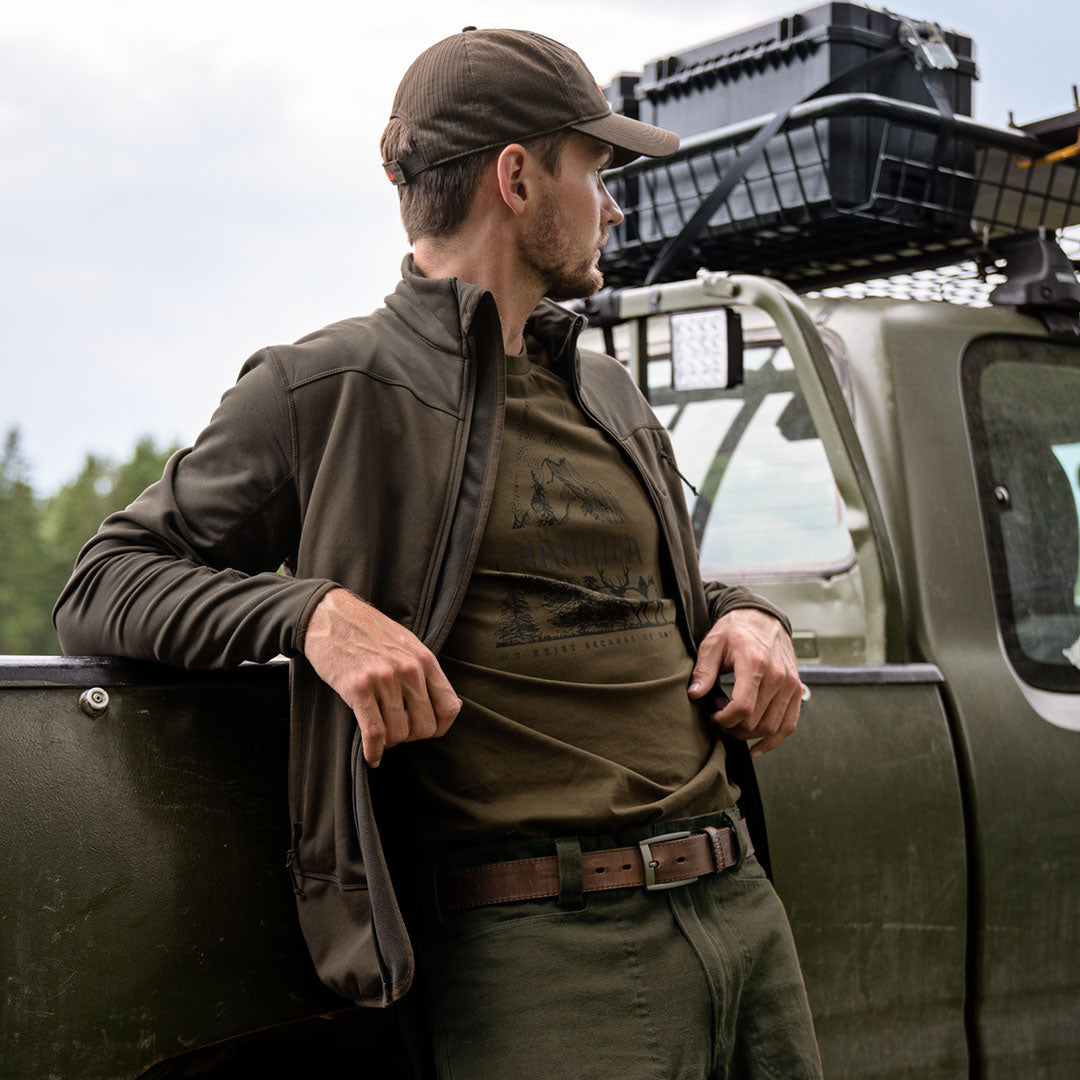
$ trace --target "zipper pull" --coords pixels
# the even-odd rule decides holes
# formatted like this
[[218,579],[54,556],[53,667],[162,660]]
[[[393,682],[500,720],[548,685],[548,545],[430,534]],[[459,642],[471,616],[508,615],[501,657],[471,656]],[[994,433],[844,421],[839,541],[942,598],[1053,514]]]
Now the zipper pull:
[[664,460],[668,462],[673,470],[687,487],[692,491],[695,497],[699,496],[698,490],[685,476],[678,467],[675,461],[670,455],[665,452],[661,451],[659,456]]
[[302,823],[298,821],[293,823],[293,846],[287,851],[286,866],[292,885],[294,895],[301,899],[306,899],[306,895],[299,883],[294,863],[299,855],[298,847],[302,831]]

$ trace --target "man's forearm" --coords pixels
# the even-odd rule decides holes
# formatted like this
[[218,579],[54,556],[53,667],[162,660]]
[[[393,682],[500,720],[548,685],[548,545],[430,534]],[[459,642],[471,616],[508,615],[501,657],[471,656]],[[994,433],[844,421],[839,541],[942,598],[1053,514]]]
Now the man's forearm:
[[280,653],[292,655],[302,648],[300,635],[312,608],[335,583],[321,580],[298,580],[267,572],[250,575],[233,570],[217,570],[163,550],[160,541],[136,540],[130,523],[109,522],[85,549],[53,613],[62,649],[69,655],[116,655],[192,668],[229,667],[246,660],[265,661]]
[[336,583],[320,579],[297,580],[274,573],[299,544],[300,524],[293,468],[288,410],[282,406],[279,375],[267,354],[258,355],[226,396],[194,447],[172,456],[162,478],[126,509],[110,516],[81,552],[71,578],[56,605],[53,618],[66,653],[119,655],[193,668],[223,667],[300,651],[307,618],[320,597]]

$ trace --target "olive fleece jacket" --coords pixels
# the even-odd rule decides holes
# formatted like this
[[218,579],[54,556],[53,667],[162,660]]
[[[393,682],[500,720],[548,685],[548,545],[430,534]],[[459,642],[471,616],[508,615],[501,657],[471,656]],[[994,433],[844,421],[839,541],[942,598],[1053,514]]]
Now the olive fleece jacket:
[[[288,855],[302,928],[319,974],[328,985],[357,1004],[385,1005],[405,994],[413,978],[413,956],[376,827],[356,723],[349,709],[303,658],[304,632],[312,611],[326,591],[343,585],[404,625],[437,654],[460,606],[486,522],[496,472],[505,397],[505,363],[498,312],[490,292],[455,279],[432,280],[415,273],[407,257],[400,286],[373,315],[337,322],[289,346],[267,348],[252,356],[193,447],[171,457],[162,478],[127,508],[109,517],[82,551],[53,616],[66,654],[113,654],[191,668],[220,668],[284,654],[292,658],[289,800],[293,835]],[[678,599],[680,626],[692,651],[717,618],[733,608],[751,606],[784,617],[747,589],[701,583],[692,534],[668,436],[621,365],[604,355],[576,349],[584,320],[545,300],[530,319],[529,330],[543,342],[557,370],[565,372],[583,412],[619,445],[636,468],[659,519]],[[743,811],[754,821],[756,791],[744,743],[729,741],[729,772],[743,790]]]

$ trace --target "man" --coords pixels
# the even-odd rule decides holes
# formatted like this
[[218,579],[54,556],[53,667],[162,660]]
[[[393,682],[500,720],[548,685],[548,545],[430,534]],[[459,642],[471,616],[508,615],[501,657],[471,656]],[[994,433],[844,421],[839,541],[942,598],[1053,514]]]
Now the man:
[[[794,730],[801,692],[788,630],[779,613],[745,589],[703,584],[667,435],[617,363],[575,347],[583,321],[553,303],[599,289],[598,254],[621,213],[603,185],[602,170],[643,153],[663,156],[678,146],[673,134],[613,114],[576,53],[534,33],[469,29],[426,50],[403,77],[383,141],[386,174],[398,187],[413,254],[385,308],[253,356],[194,447],[172,458],[161,481],[105,524],[83,551],[55,614],[65,651],[110,652],[198,668],[293,656],[290,871],[307,942],[322,979],[358,1004],[390,1004],[413,983],[414,942],[438,1072],[456,1077],[818,1076],[819,1064],[790,934],[734,804],[747,741],[761,754]],[[736,672],[731,702],[714,701],[716,677],[727,668]]]

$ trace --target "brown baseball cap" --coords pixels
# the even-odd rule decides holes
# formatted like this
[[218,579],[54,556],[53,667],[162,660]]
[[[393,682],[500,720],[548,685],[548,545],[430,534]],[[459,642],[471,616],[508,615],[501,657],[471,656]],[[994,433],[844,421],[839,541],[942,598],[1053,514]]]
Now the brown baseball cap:
[[680,142],[676,134],[614,112],[578,54],[561,43],[532,32],[506,29],[478,30],[470,27],[431,46],[410,65],[397,90],[390,116],[407,122],[416,147],[409,155],[383,164],[389,180],[402,185],[424,170],[473,153],[570,128],[592,136],[613,146],[615,165],[625,164],[642,155],[661,157],[674,153]]

